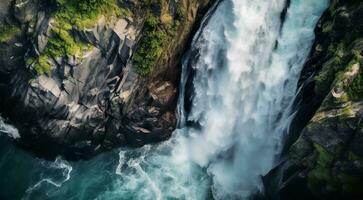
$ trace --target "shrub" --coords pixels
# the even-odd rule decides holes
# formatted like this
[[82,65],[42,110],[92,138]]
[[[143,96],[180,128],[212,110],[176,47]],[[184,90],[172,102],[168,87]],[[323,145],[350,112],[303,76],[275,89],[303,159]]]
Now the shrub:
[[10,40],[17,34],[21,31],[20,30],[17,26],[11,25],[10,25],[7,24],[2,27],[0,27],[0,43],[8,42]]
[[45,74],[49,75],[50,74],[52,65],[51,65],[49,61],[49,57],[46,55],[42,55],[38,57],[34,66],[34,68],[36,71],[38,75],[42,75]]

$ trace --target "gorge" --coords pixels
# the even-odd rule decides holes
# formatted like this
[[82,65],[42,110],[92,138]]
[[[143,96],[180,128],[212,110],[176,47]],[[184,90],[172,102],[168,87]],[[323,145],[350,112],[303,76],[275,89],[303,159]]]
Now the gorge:
[[[31,70],[40,60],[24,67],[18,57],[27,57],[31,54],[47,55],[47,45],[55,36],[49,33],[58,19],[42,8],[37,8],[36,40],[24,43],[20,47],[30,46],[28,51],[16,50],[24,37],[19,29],[18,37],[1,44],[7,53],[1,56],[0,71],[1,116],[0,121],[0,199],[126,199],[189,199],[193,200],[216,199],[272,199],[360,199],[363,173],[362,91],[363,37],[363,2],[352,0],[264,0],[176,1],[170,0],[166,11],[161,6],[149,11],[159,13],[144,16],[145,6],[137,12],[131,8],[141,1],[119,1],[119,6],[129,7],[134,14],[122,20],[112,18],[98,19],[96,28],[72,28],[68,30],[77,41],[85,41],[83,60],[67,54],[54,59],[50,53],[51,71],[33,75]],[[151,61],[144,50],[161,50],[143,43],[149,32],[168,36],[157,61]],[[21,29],[29,22],[25,19],[35,9],[25,8],[17,11],[15,18],[25,15]],[[165,12],[169,12],[174,21],[166,31],[162,29],[170,20]],[[152,69],[147,68],[146,61],[155,63]],[[161,15],[157,22],[149,19]],[[10,62],[7,54],[14,54]],[[182,4],[185,9],[177,11]],[[16,1],[15,7],[21,3]]]

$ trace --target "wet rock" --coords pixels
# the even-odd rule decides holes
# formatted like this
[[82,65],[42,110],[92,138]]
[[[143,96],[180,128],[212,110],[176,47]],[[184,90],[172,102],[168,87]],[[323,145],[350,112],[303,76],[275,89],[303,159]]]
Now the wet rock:
[[[51,157],[61,154],[70,159],[88,158],[100,152],[124,145],[138,146],[167,139],[176,127],[176,106],[177,88],[180,74],[179,65],[181,56],[185,49],[194,26],[208,7],[208,0],[199,1],[195,0],[183,0],[182,4],[186,6],[186,12],[193,12],[188,16],[186,25],[180,28],[178,36],[173,38],[170,45],[164,49],[163,55],[149,76],[141,76],[136,72],[132,62],[132,57],[140,39],[143,33],[143,23],[147,11],[143,10],[137,12],[131,17],[101,16],[93,27],[80,30],[74,27],[69,32],[70,36],[77,42],[81,42],[89,44],[80,55],[64,55],[57,57],[48,56],[47,61],[51,66],[50,72],[43,74],[36,74],[35,65],[31,58],[43,54],[50,40],[55,38],[52,28],[55,19],[53,13],[57,8],[53,1],[42,1],[36,0],[22,1],[14,0],[1,2],[0,7],[14,3],[14,8],[9,7],[11,13],[0,8],[0,15],[9,15],[21,29],[21,34],[8,44],[0,44],[6,52],[0,56],[0,110],[20,131],[21,137],[18,141],[19,145],[36,153],[41,156]],[[120,2],[120,6],[133,6],[133,3]],[[177,4],[173,1],[170,9],[175,11]],[[15,58],[16,62],[8,62],[11,56]],[[15,43],[23,44],[18,48]]]
[[301,75],[300,83],[301,89],[296,104],[298,111],[292,124],[291,132],[286,144],[282,162],[263,178],[266,189],[266,195],[271,199],[291,199],[291,195],[296,199],[363,199],[363,194],[360,188],[363,186],[362,149],[361,140],[363,112],[362,79],[363,54],[361,20],[354,16],[361,16],[363,3],[356,1],[332,1],[331,7],[325,12],[316,29],[316,39],[312,51]]

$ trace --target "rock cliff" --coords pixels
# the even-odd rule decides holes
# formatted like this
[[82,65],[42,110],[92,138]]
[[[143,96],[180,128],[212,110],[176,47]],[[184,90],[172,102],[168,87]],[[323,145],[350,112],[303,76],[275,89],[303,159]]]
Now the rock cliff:
[[99,152],[126,145],[138,146],[167,139],[176,127],[176,100],[180,71],[179,66],[182,55],[187,46],[190,35],[211,2],[207,0],[102,0],[98,1],[84,0],[75,1],[67,0],[5,0],[0,3],[0,110],[3,116],[12,122],[20,131],[21,137],[18,142],[22,146],[44,156],[51,157],[60,153],[69,159],[87,158]]
[[355,0],[332,0],[329,8],[324,14],[316,28],[316,40],[308,60],[302,73],[300,82],[301,88],[296,104],[299,109],[292,125],[292,131],[288,139],[281,163],[264,178],[268,199],[330,199],[363,199],[362,185],[363,181],[363,126],[362,122],[363,116],[363,15],[363,1]]

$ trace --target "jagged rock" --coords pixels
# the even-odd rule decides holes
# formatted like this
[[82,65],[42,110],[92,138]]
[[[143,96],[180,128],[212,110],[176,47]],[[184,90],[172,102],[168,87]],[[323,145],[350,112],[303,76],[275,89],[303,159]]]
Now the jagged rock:
[[[0,44],[9,53],[0,55],[0,110],[20,131],[21,137],[18,141],[20,145],[37,153],[42,156],[54,156],[60,153],[69,159],[87,158],[97,153],[123,145],[140,146],[147,143],[160,141],[169,138],[176,125],[176,103],[177,89],[180,72],[179,65],[182,53],[187,46],[188,40],[194,26],[206,10],[209,0],[183,0],[177,4],[174,0],[170,1],[170,13],[174,15],[177,9],[175,6],[181,4],[186,6],[187,22],[185,26],[181,26],[178,35],[172,39],[171,44],[163,50],[163,54],[149,76],[141,76],[136,72],[132,62],[132,56],[143,33],[143,26],[147,11],[140,10],[130,17],[101,16],[93,27],[80,30],[73,27],[70,33],[75,41],[83,41],[93,47],[83,50],[82,55],[65,55],[58,57],[49,57],[48,61],[51,66],[49,74],[36,75],[35,70],[35,64],[26,62],[31,54],[39,55],[43,54],[50,39],[54,37],[51,30],[55,20],[52,12],[56,9],[53,1],[40,1],[36,0],[22,1],[14,0],[0,3],[0,7],[14,2],[15,6],[0,10],[0,15],[10,15],[16,20],[15,24],[21,27],[21,36],[6,44]],[[9,62],[10,55],[14,57],[17,62]],[[20,43],[23,47],[13,47],[15,43]],[[121,6],[127,4],[119,2]],[[126,6],[133,6],[132,2]]]
[[363,184],[363,159],[362,154],[363,148],[361,144],[363,128],[362,124],[363,114],[362,78],[363,70],[363,47],[362,43],[363,33],[361,16],[363,12],[363,2],[355,1],[333,0],[329,9],[325,12],[316,29],[316,39],[309,58],[302,73],[300,81],[301,89],[296,104],[299,109],[292,125],[290,136],[287,142],[283,158],[280,164],[272,170],[264,179],[268,199],[291,199],[292,195],[296,199],[327,199],[331,200],[354,199],[363,199],[363,193],[361,189]]

